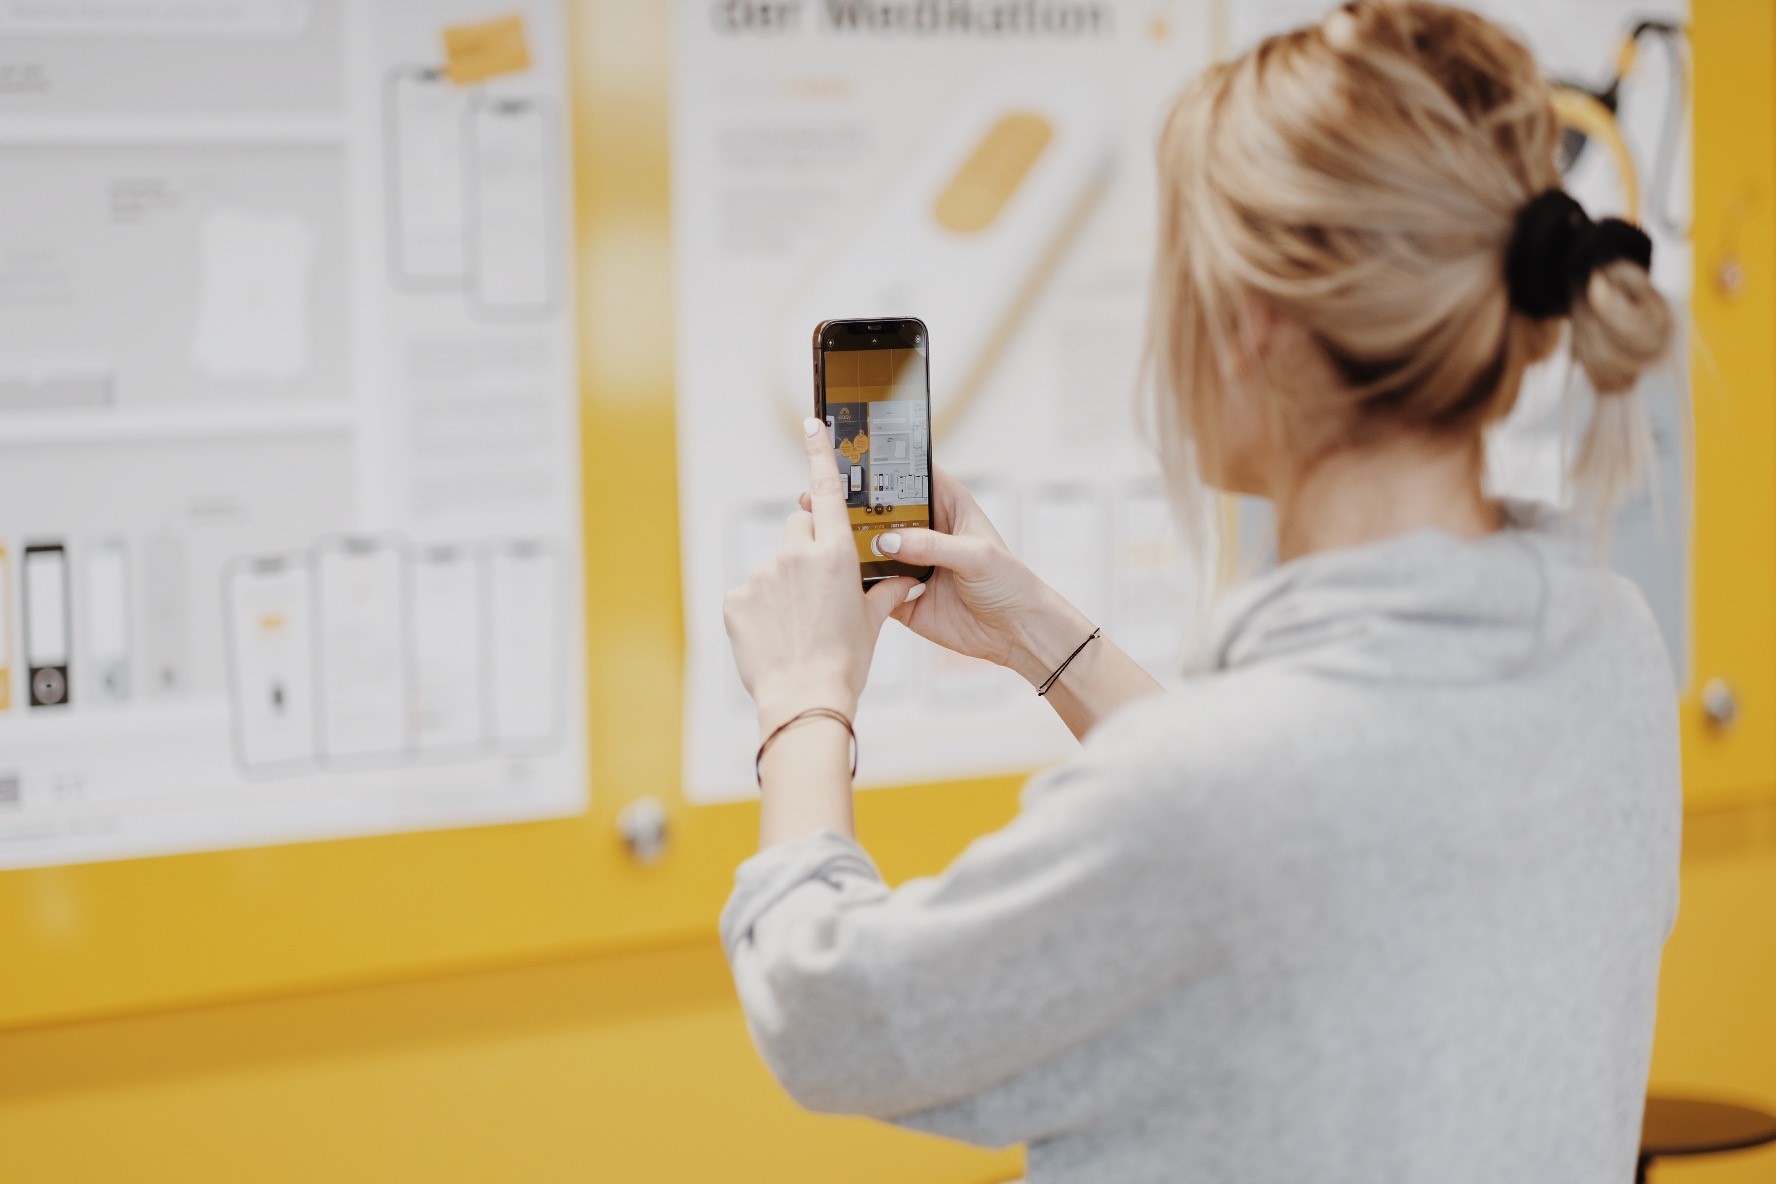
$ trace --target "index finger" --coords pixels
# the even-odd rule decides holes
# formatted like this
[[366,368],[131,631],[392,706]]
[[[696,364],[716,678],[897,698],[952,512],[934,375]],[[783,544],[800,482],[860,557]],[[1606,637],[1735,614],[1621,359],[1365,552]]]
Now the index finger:
[[817,541],[829,541],[850,535],[851,523],[845,500],[844,484],[839,474],[833,447],[824,423],[818,419],[810,417],[804,423],[810,472],[809,493]]

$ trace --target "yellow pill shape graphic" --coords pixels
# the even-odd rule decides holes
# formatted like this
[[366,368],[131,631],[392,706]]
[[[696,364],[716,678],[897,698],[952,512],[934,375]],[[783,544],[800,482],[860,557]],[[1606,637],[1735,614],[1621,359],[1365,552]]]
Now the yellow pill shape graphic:
[[1027,111],[1012,111],[996,121],[937,197],[932,213],[941,226],[956,233],[975,233],[991,225],[1053,138],[1053,126],[1043,115]]

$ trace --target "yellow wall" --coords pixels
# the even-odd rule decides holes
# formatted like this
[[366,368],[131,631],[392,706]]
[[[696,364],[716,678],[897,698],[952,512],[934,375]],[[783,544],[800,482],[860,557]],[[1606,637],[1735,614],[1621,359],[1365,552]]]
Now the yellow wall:
[[818,1119],[799,1114],[758,1064],[732,1000],[724,962],[712,941],[688,948],[560,963],[284,999],[30,1030],[0,1038],[0,1178],[9,1181],[404,1181],[820,1182],[993,1181],[1015,1176],[1018,1158],[972,1153],[856,1120]]
[[[977,1153],[858,1121],[798,1114],[753,1056],[713,940],[684,947],[152,1015],[30,1029],[0,1036],[0,1179],[35,1182],[200,1181],[566,1181],[897,1184],[1001,1181],[1016,1176],[1018,1156]],[[1709,812],[1689,819],[1682,919],[1667,954],[1655,1075],[1658,1082],[1776,1099],[1776,805]],[[1751,1184],[1776,1179],[1776,1152],[1754,1152],[1663,1170],[1671,1184]]]
[[[801,1115],[769,1080],[751,1052],[709,925],[677,945],[173,1011],[0,1031],[0,1181],[553,1181],[983,1182],[1015,1177],[1019,1156],[975,1152],[863,1123]],[[1776,1106],[1776,671],[1769,659],[1776,630],[1772,407],[1776,407],[1776,259],[1770,203],[1776,195],[1776,14],[1763,2],[1697,0],[1698,320],[1713,360],[1698,368],[1698,674],[1726,671],[1740,688],[1747,715],[1736,732],[1710,733],[1686,701],[1686,759],[1691,778],[1680,924],[1666,955],[1654,1084],[1737,1094]],[[589,0],[581,5],[581,76],[596,77],[602,106],[582,155],[581,192],[599,213],[583,220],[588,389],[604,429],[631,428],[655,460],[670,463],[670,303],[665,281],[664,19],[655,5]],[[918,847],[903,812],[865,802],[862,825],[902,844],[894,873],[939,863],[959,841],[955,825]],[[1656,1178],[1675,1184],[1748,1184],[1776,1179],[1776,1151],[1662,1168]],[[601,758],[608,784],[632,787],[672,776],[673,737],[660,735]],[[655,649],[676,649],[676,603],[623,602],[614,583],[604,604],[648,617]],[[972,797],[954,816],[979,827],[1010,806],[1008,793]],[[1711,272],[1728,256],[1744,264],[1744,288],[1710,288]],[[620,538],[622,555],[672,551],[670,538]],[[936,792],[903,801],[928,812],[947,808]],[[670,481],[662,468],[650,488],[670,502]],[[669,692],[648,700],[670,717]]]
[[[1653,1087],[1738,1097],[1776,1109],[1776,821],[1776,770],[1770,761],[1776,734],[1770,643],[1776,624],[1776,593],[1769,581],[1776,550],[1770,535],[1776,429],[1769,412],[1776,406],[1776,244],[1772,201],[1776,190],[1776,5],[1728,0],[1692,0],[1695,79],[1696,280],[1693,310],[1702,349],[1692,369],[1697,437],[1696,626],[1698,679],[1721,673],[1745,691],[1746,717],[1732,729],[1710,730],[1692,698],[1685,703],[1686,811],[1682,897],[1677,928],[1666,950],[1653,1067]],[[1654,1178],[1674,1184],[1749,1184],[1776,1179],[1776,1152],[1765,1150],[1666,1165]]]
[[[1666,949],[1653,1068],[1653,1087],[1749,1100],[1776,1111],[1776,877],[1776,804],[1689,813],[1685,821],[1683,896],[1677,928]],[[1655,1179],[1680,1184],[1767,1184],[1776,1178],[1776,1151],[1766,1149],[1734,1155],[1670,1164]]]

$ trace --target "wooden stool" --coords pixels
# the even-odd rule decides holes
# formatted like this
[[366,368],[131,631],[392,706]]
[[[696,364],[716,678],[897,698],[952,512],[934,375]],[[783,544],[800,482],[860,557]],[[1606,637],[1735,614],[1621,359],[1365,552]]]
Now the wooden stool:
[[1776,1142],[1776,1116],[1744,1106],[1692,1098],[1653,1095],[1646,1100],[1636,1176],[1637,1184],[1647,1184],[1649,1168],[1654,1160],[1668,1157],[1695,1156],[1740,1150]]

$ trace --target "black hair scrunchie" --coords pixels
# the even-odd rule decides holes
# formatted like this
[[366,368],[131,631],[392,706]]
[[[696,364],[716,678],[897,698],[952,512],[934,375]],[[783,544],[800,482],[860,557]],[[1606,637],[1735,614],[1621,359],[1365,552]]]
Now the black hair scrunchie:
[[1650,270],[1653,243],[1641,228],[1614,216],[1594,223],[1577,201],[1560,188],[1548,189],[1526,204],[1516,218],[1505,261],[1508,296],[1512,307],[1530,318],[1543,319],[1569,315],[1577,295],[1582,292],[1596,269],[1624,259]]

